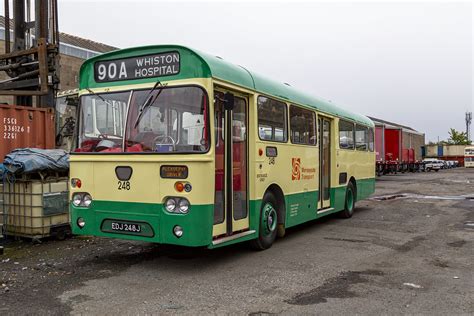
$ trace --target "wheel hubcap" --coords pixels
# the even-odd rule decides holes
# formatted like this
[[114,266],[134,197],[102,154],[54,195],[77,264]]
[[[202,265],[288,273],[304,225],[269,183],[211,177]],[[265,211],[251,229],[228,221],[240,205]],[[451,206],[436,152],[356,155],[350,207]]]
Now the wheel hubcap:
[[268,235],[275,231],[277,224],[277,215],[276,211],[271,204],[268,203],[264,205],[263,210],[261,226],[263,230],[265,235]]

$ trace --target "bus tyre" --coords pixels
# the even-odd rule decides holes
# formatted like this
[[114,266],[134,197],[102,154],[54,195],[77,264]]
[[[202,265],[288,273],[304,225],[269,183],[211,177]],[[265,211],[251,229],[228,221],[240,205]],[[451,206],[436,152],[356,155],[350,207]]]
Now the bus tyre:
[[339,213],[341,218],[349,218],[353,216],[355,205],[355,190],[352,182],[349,182],[346,189],[346,194],[345,199],[344,210]]
[[259,235],[257,239],[251,241],[251,245],[254,249],[259,250],[263,250],[267,249],[271,247],[275,239],[277,234],[277,230],[278,214],[276,207],[278,205],[276,200],[272,193],[266,192],[264,196],[260,213],[259,231]]

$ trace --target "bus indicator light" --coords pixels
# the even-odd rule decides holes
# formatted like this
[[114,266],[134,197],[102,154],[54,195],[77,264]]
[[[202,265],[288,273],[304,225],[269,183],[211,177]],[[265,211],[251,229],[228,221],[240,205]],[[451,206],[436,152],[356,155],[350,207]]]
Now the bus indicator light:
[[72,188],[81,188],[81,186],[82,184],[80,179],[76,178],[72,178],[71,180],[71,184]]
[[175,189],[179,192],[183,192],[184,188],[184,184],[181,182],[176,182],[175,185]]
[[262,156],[263,154],[263,149],[259,148],[259,156]]

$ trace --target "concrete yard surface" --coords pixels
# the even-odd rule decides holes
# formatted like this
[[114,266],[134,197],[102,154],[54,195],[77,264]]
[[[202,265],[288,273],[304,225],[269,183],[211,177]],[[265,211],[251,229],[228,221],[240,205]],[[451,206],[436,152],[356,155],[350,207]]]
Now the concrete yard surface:
[[184,314],[191,315],[218,314],[254,315],[275,314],[291,315],[300,314],[336,315],[341,314],[425,314],[446,315],[474,313],[474,169],[458,168],[427,173],[388,175],[377,178],[376,192],[371,199],[358,202],[356,212],[351,219],[342,219],[332,216],[291,229],[268,250],[257,252],[242,244],[216,250],[194,249],[99,238],[74,238],[63,241],[45,241],[41,244],[32,244],[27,241],[10,243],[0,261],[0,315],[42,314]]

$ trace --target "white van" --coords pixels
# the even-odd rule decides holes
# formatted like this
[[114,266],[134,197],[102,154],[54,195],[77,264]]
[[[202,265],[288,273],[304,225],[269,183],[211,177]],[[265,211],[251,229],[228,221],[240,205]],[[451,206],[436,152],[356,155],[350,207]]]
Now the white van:
[[444,161],[433,158],[428,158],[423,160],[425,164],[425,169],[426,171],[430,171],[433,170],[437,172],[441,169],[445,167],[445,165]]

